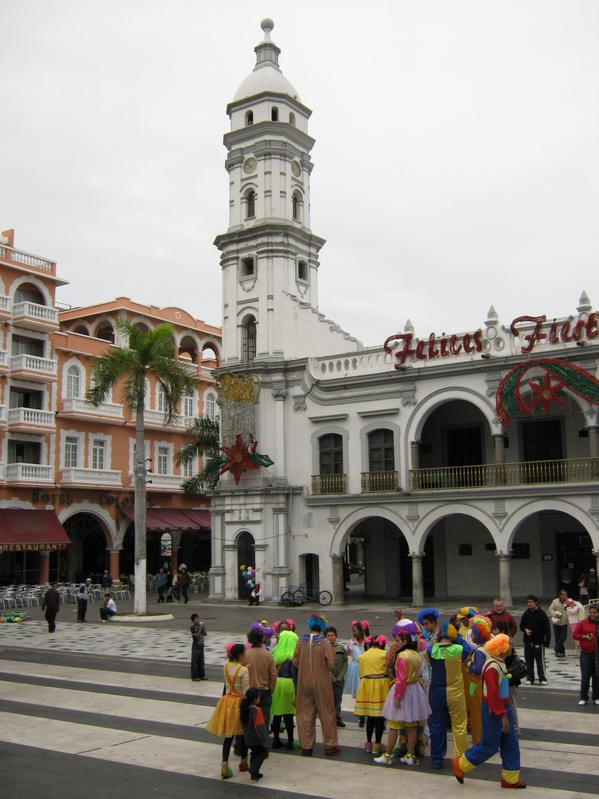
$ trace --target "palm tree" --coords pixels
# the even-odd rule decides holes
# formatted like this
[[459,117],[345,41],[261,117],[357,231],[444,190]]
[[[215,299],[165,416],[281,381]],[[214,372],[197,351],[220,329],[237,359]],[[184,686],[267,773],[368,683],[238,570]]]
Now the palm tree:
[[218,481],[218,471],[207,471],[207,465],[219,457],[219,424],[217,420],[213,420],[207,417],[197,417],[186,430],[186,435],[192,438],[191,442],[185,444],[176,456],[177,463],[183,464],[194,461],[198,456],[202,457],[206,455],[208,459],[200,473],[189,478],[183,482],[183,490],[190,495],[197,495],[202,493],[205,483],[212,489]]
[[109,348],[97,361],[93,370],[94,384],[88,395],[89,400],[97,407],[103,402],[112,387],[118,383],[122,384],[122,402],[135,417],[135,459],[134,468],[135,484],[134,491],[135,503],[135,578],[134,611],[136,615],[146,614],[146,477],[144,414],[146,395],[146,378],[153,376],[163,390],[165,402],[164,417],[165,425],[170,422],[183,395],[193,389],[196,381],[177,360],[174,343],[175,330],[168,324],[161,324],[153,330],[147,331],[127,321],[120,321],[117,328],[128,337],[128,346]]

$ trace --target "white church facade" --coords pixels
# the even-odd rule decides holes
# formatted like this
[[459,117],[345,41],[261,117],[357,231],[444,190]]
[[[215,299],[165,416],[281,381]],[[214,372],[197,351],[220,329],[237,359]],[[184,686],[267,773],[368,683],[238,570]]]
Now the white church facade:
[[502,421],[497,415],[496,396],[505,376],[518,365],[543,357],[572,364],[594,377],[599,361],[599,330],[596,316],[584,291],[574,312],[557,321],[534,317],[500,321],[492,307],[478,330],[418,338],[410,325],[383,345],[368,349],[319,311],[318,283],[319,253],[325,241],[311,231],[310,212],[311,149],[314,143],[308,132],[310,112],[279,68],[279,50],[271,39],[272,22],[263,21],[264,40],[256,47],[256,65],[227,108],[232,128],[225,136],[230,194],[230,226],[215,242],[221,253],[223,289],[223,356],[219,376],[250,377],[254,388],[251,433],[274,462],[270,468],[243,474],[238,484],[227,474],[212,492],[211,598],[235,599],[245,595],[240,566],[254,565],[267,599],[277,599],[286,589],[300,585],[332,591],[336,602],[343,602],[347,568],[359,568],[364,575],[364,598],[405,597],[420,605],[428,598],[490,597],[500,592],[508,601],[532,592],[549,598],[561,583],[576,589],[580,571],[599,565],[599,406],[533,367],[522,384],[523,405]]

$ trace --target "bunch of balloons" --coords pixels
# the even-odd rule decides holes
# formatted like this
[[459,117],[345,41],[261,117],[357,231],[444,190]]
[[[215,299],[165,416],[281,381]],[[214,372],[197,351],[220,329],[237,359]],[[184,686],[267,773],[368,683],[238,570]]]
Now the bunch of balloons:
[[255,586],[256,580],[256,573],[255,568],[250,566],[241,565],[240,568],[244,582],[245,587],[249,590],[253,590]]

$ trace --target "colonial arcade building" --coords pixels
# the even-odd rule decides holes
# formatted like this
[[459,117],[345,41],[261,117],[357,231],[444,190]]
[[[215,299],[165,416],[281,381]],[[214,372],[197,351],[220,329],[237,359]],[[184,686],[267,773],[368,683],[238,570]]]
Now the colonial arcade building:
[[14,247],[14,232],[4,231],[0,251],[0,581],[45,582],[49,579],[73,580],[102,574],[108,568],[114,579],[133,573],[133,473],[134,421],[122,402],[118,388],[98,408],[86,400],[96,359],[113,345],[127,345],[117,322],[127,320],[148,330],[165,321],[174,327],[174,347],[182,364],[198,380],[194,391],[186,396],[169,426],[164,421],[165,400],[159,385],[148,379],[145,422],[148,469],[148,570],[153,573],[167,560],[171,566],[184,561],[192,570],[210,568],[210,515],[205,497],[186,497],[181,483],[200,469],[200,463],[178,464],[175,456],[186,440],[185,431],[194,417],[217,415],[216,383],[211,370],[220,363],[220,329],[196,319],[182,309],[146,306],[125,298],[83,308],[58,310],[54,290],[65,282],[56,276],[56,263]]
[[270,469],[243,474],[238,484],[226,475],[212,494],[212,597],[232,599],[244,595],[239,566],[255,565],[267,599],[279,597],[287,587],[301,585],[333,591],[337,602],[344,600],[344,568],[358,565],[365,573],[365,597],[408,597],[419,605],[427,597],[489,597],[499,592],[508,600],[533,592],[549,598],[561,583],[576,591],[578,574],[599,561],[599,423],[596,405],[548,376],[542,367],[532,368],[521,387],[521,407],[501,422],[495,402],[502,380],[515,366],[544,357],[569,362],[595,376],[599,357],[597,317],[585,292],[559,321],[535,316],[503,321],[492,307],[478,330],[418,337],[411,324],[380,347],[365,348],[318,309],[319,253],[325,241],[312,231],[309,210],[312,140],[308,131],[310,112],[279,67],[280,49],[271,41],[272,21],[263,21],[264,40],[256,47],[256,65],[227,107],[231,125],[224,139],[230,194],[230,226],[218,239],[223,279],[223,364],[218,374],[251,381],[255,391],[249,429],[235,431],[256,437],[260,451],[275,460]]

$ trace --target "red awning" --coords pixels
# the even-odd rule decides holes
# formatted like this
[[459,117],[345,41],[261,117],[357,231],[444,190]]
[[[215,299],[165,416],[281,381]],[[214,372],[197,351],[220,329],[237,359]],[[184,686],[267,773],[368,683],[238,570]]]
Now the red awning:
[[71,543],[70,539],[58,519],[54,511],[48,510],[18,509],[0,509],[0,548],[4,551],[51,551],[65,548]]
[[[160,508],[147,508],[146,530],[167,531],[180,531],[211,530],[210,512],[206,510],[187,510]],[[124,515],[134,522],[134,509],[130,507],[121,507],[120,509]]]

